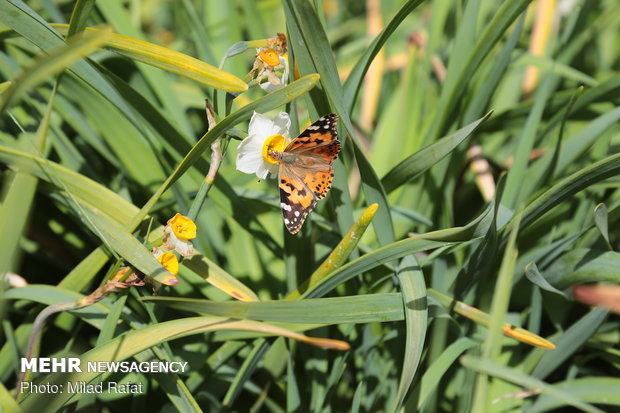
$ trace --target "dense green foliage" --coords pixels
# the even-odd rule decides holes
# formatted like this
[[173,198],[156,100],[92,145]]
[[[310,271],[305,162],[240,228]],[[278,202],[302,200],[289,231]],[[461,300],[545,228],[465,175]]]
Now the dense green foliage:
[[[6,411],[130,411],[417,412],[548,411],[562,407],[593,412],[620,409],[620,332],[617,313],[575,301],[573,286],[600,282],[604,303],[598,294],[588,304],[620,303],[614,284],[620,283],[620,137],[620,5],[617,1],[443,0],[285,0],[280,1],[148,0],[1,0],[0,5],[0,155],[2,174],[0,273],[19,273],[30,285],[22,288],[4,281],[1,295],[0,406]],[[294,237],[285,230],[276,179],[259,180],[236,169],[237,148],[254,111],[273,117],[281,110],[290,113],[292,136],[326,113],[338,113],[341,149],[331,190]],[[57,373],[28,375],[25,380],[50,383],[114,381],[144,383],[144,391],[137,395],[20,394],[13,397],[34,319],[47,306],[49,312],[71,309],[48,317],[33,355],[81,358],[82,362],[106,360],[188,361],[186,373],[109,375]],[[159,285],[170,277],[150,251],[161,242],[165,223],[178,212],[196,218],[195,255],[181,262],[177,285]],[[279,33],[288,35],[288,85],[268,94],[249,77],[258,49]],[[118,290],[80,309],[122,266],[130,266],[159,286],[156,298],[150,285]],[[214,181],[207,177],[219,149],[224,156]],[[214,106],[215,125],[207,121],[205,98]]]

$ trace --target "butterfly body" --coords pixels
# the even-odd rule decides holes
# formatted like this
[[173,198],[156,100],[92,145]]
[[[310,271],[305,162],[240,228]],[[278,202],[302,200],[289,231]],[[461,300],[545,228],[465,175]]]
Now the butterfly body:
[[307,216],[316,206],[316,202],[324,197],[331,187],[333,176],[333,163],[340,150],[340,143],[337,139],[336,125],[338,116],[332,113],[322,117],[306,129],[296,138],[289,143],[283,152],[270,152],[270,155],[279,160],[278,176],[279,180],[281,207],[286,228],[292,234],[298,233]]

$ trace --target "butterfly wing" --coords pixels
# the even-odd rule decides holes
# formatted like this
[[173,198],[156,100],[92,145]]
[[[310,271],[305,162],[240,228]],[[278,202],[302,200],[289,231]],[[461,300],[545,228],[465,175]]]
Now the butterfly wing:
[[331,113],[320,118],[315,122],[304,130],[300,135],[289,143],[284,152],[296,153],[308,151],[315,147],[328,146],[337,139],[337,131],[336,129],[338,117],[336,114]]
[[287,229],[291,234],[297,233],[303,224],[307,216],[314,208],[317,202],[317,198],[312,190],[305,185],[304,180],[301,175],[303,172],[289,164],[285,164],[281,163],[279,169],[279,183],[281,206],[284,222]]
[[297,233],[308,215],[314,208],[318,200],[324,198],[331,187],[334,174],[332,165],[340,150],[340,142],[336,139],[337,135],[336,129],[337,115],[330,114],[320,118],[305,130],[287,146],[283,154],[279,168],[279,179],[281,206],[285,224],[291,234]]
[[311,149],[299,155],[301,165],[310,162],[313,166],[306,168],[306,172],[303,176],[303,182],[315,195],[319,200],[324,198],[331,187],[334,175],[333,168],[333,163],[340,150],[340,142],[336,140],[327,145]]

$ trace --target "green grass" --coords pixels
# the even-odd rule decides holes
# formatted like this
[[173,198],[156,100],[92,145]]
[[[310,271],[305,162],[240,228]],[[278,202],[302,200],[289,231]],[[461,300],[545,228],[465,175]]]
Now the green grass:
[[[4,411],[62,411],[407,412],[616,411],[620,352],[618,315],[604,307],[590,307],[573,299],[571,287],[585,283],[620,284],[620,127],[620,47],[620,6],[616,1],[472,0],[459,2],[411,0],[163,1],[0,1],[0,154],[2,189],[0,208],[0,274],[17,273],[31,285],[20,287],[0,282],[0,408]],[[260,180],[235,170],[236,149],[254,111],[271,116],[288,111],[293,135],[326,113],[338,113],[340,152],[331,189],[294,237],[284,229],[276,179]],[[23,379],[40,383],[131,381],[145,385],[139,395],[15,394],[23,355],[79,358],[86,361],[184,361],[190,366],[184,373],[28,373]],[[161,243],[167,221],[177,212],[197,217],[193,256],[182,260],[176,286],[151,253]],[[279,32],[288,34],[288,85],[268,95],[248,79],[257,51]],[[125,265],[147,278],[151,284],[112,289],[99,302],[94,298]],[[205,98],[214,106],[214,125],[207,121]],[[526,86],[531,68],[539,70],[532,87]],[[215,180],[211,167],[223,156]]]

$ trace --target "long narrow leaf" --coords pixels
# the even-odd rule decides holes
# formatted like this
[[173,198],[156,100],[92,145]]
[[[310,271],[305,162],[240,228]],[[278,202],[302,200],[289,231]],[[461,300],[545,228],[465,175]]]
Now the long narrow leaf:
[[[242,92],[248,89],[247,84],[235,76],[192,57],[174,50],[119,34],[114,34],[106,39],[105,44],[109,47],[130,58],[186,77],[209,86],[231,92]],[[65,35],[68,31],[68,25],[56,24],[52,26],[60,33]],[[98,33],[100,29],[87,28],[86,32]]]
[[392,411],[397,412],[404,401],[410,386],[418,369],[424,346],[428,319],[428,313],[426,299],[426,288],[423,274],[417,261],[413,255],[404,258],[401,262],[398,275],[402,291],[402,296],[404,308],[406,331],[405,351],[402,370],[397,394]]

